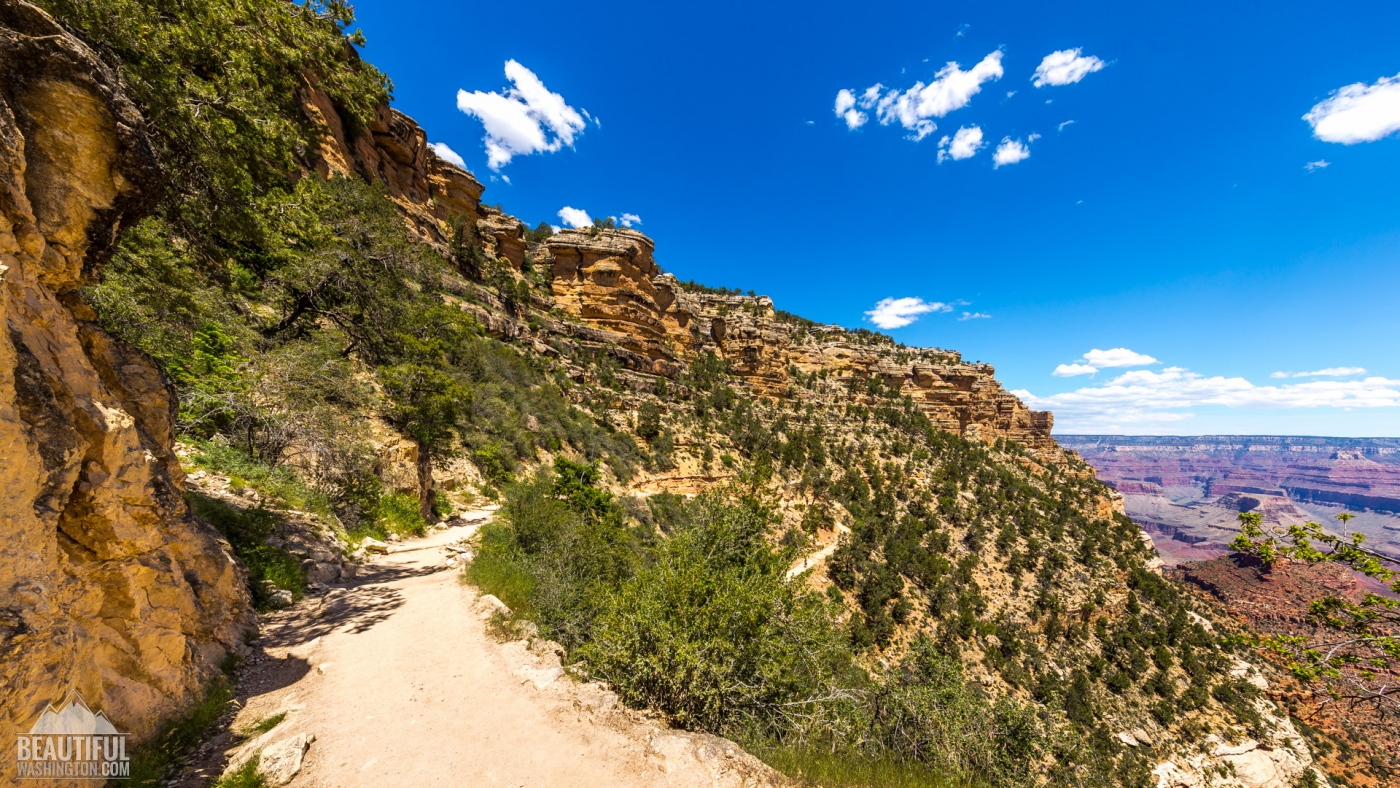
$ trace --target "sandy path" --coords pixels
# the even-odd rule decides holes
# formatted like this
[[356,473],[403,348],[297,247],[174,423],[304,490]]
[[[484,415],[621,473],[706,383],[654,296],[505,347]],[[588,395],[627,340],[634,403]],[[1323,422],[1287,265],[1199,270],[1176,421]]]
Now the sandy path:
[[329,598],[317,613],[314,607],[269,626],[263,637],[271,654],[288,648],[294,656],[277,662],[302,665],[303,677],[250,699],[241,719],[255,719],[287,707],[295,709],[276,734],[313,733],[316,738],[292,786],[358,786],[639,786],[677,783],[647,751],[647,735],[628,712],[589,708],[599,690],[564,677],[540,689],[517,673],[523,666],[548,669],[551,662],[526,650],[524,642],[502,644],[490,638],[476,592],[443,567],[445,553],[439,546],[462,539],[471,527],[458,527],[406,544],[366,568],[356,586]]

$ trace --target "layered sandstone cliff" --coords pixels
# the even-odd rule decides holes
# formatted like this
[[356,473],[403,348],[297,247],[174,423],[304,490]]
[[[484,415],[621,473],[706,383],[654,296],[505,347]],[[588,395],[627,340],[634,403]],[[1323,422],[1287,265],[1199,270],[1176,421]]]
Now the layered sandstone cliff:
[[[142,216],[159,188],[159,172],[140,117],[110,70],[42,11],[15,0],[0,0],[0,162],[0,397],[0,535],[0,741],[12,741],[45,707],[75,689],[125,731],[147,737],[161,718],[191,701],[253,621],[242,571],[217,533],[189,517],[181,495],[181,471],[172,450],[175,406],[172,390],[150,359],[97,329],[76,290],[98,273],[120,230]],[[13,771],[13,760],[0,758],[0,777]]]
[[709,351],[725,359],[760,395],[788,396],[791,374],[817,374],[860,382],[875,379],[909,397],[940,428],[987,441],[1005,437],[1035,448],[1051,447],[1052,413],[1032,411],[998,384],[991,365],[963,363],[957,352],[899,347],[837,328],[781,317],[768,297],[689,293],[654,261],[654,243],[642,233],[626,229],[606,231],[566,230],[551,237],[536,253],[551,269],[553,306],[593,329],[579,338],[608,349],[635,371],[672,378],[684,363]]

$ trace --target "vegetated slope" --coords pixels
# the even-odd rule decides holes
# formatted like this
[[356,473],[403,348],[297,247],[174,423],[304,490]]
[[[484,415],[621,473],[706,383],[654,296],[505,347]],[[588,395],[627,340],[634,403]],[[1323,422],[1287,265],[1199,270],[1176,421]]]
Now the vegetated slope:
[[[412,121],[386,107],[384,78],[342,46],[345,7],[209,0],[168,9],[155,2],[55,0],[48,5],[118,64],[157,132],[157,152],[175,177],[155,215],[123,235],[102,282],[84,291],[104,327],[153,356],[180,392],[180,431],[225,461],[296,480],[306,506],[337,517],[347,539],[401,525],[402,495],[412,495],[418,518],[432,517],[468,494],[505,495],[509,526],[489,532],[473,577],[505,595],[632,702],[664,710],[680,724],[743,737],[793,771],[854,773],[874,761],[992,783],[1151,784],[1153,768],[1167,784],[1238,770],[1245,785],[1300,776],[1310,757],[1285,720],[1274,719],[1224,642],[1154,570],[1152,550],[1088,467],[1053,443],[1049,415],[1031,412],[995,382],[992,367],[965,363],[952,351],[906,348],[881,335],[818,325],[773,309],[768,298],[688,291],[655,265],[650,238],[606,227],[550,235],[478,203],[482,188],[465,172],[436,159]],[[799,553],[841,539],[829,561],[795,584],[786,575]],[[693,503],[674,493],[705,492]]]

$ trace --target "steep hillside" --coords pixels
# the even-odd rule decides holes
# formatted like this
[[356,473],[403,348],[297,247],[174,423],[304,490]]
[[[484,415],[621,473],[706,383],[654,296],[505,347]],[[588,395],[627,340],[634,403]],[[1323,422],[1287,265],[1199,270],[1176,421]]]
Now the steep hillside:
[[[306,587],[308,565],[263,527],[269,515],[181,489],[173,438],[187,441],[189,461],[224,477],[239,496],[315,520],[348,552],[365,539],[412,532],[481,498],[503,500],[503,522],[486,529],[468,577],[516,609],[502,627],[529,628],[561,642],[575,671],[610,682],[630,705],[657,710],[677,725],[737,737],[792,774],[868,768],[994,785],[1286,785],[1309,774],[1310,749],[1261,693],[1241,641],[1222,636],[1178,584],[1162,578],[1151,541],[1123,513],[1120,497],[1050,437],[1051,414],[1032,412],[996,382],[991,366],[964,363],[956,352],[905,347],[880,334],[817,324],[775,309],[769,298],[708,292],[662,272],[646,235],[603,227],[548,234],[481,202],[481,183],[433,154],[421,129],[387,105],[387,80],[345,46],[346,6],[203,0],[173,10],[144,0],[53,0],[46,5],[116,66],[135,103],[114,99],[114,75],[87,53],[73,80],[90,98],[65,102],[26,100],[23,79],[5,83],[19,133],[91,142],[92,155],[40,155],[11,167],[35,211],[5,210],[16,228],[7,276],[11,425],[31,497],[5,521],[37,555],[11,574],[16,585],[68,572],[72,591],[113,627],[160,626],[161,657],[141,652],[58,666],[26,657],[8,718],[25,720],[52,683],[78,685],[120,708],[123,725],[150,732],[245,620],[249,603],[269,608]],[[125,505],[150,585],[169,584],[166,618],[96,599],[129,552],[108,556],[96,504]],[[121,708],[118,691],[174,654],[186,655],[162,694]],[[211,529],[186,516],[187,503],[221,530],[248,573],[248,587]],[[60,106],[108,108],[70,127],[40,111]],[[34,9],[6,0],[7,18],[53,27]],[[50,54],[7,64],[7,75],[72,58]],[[146,195],[152,157],[169,173],[168,188]],[[31,186],[56,161],[53,192]],[[66,504],[32,479],[59,479]],[[152,129],[142,145],[137,109]],[[46,214],[47,194],[68,200]]]

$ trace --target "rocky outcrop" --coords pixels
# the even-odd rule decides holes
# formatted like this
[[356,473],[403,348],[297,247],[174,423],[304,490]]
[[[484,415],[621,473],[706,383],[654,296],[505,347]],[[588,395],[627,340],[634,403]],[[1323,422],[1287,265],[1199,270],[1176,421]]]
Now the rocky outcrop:
[[441,253],[449,255],[455,223],[463,222],[469,231],[476,227],[483,186],[469,172],[440,158],[428,144],[426,132],[411,118],[385,104],[377,107],[372,121],[367,127],[345,120],[350,116],[339,110],[331,98],[310,80],[302,94],[302,107],[309,117],[324,130],[315,169],[324,177],[357,175],[369,181],[383,183],[391,199],[397,204],[411,230]]
[[[12,0],[0,0],[0,155],[0,449],[0,530],[6,543],[0,559],[0,738],[11,742],[45,707],[75,689],[125,732],[147,737],[161,718],[192,699],[251,624],[250,602],[241,571],[217,533],[189,517],[181,495],[181,473],[173,452],[173,391],[150,359],[97,329],[77,290],[98,274],[120,231],[144,214],[159,190],[159,172],[139,114],[122,93],[117,78],[92,52],[34,6]],[[13,760],[0,758],[0,776],[12,775]]]
[[791,371],[859,384],[875,379],[911,399],[940,428],[988,441],[1006,437],[1036,449],[1052,447],[1052,413],[1031,411],[996,381],[991,365],[963,363],[957,353],[943,350],[898,347],[863,334],[779,315],[769,297],[696,293],[684,290],[672,275],[664,273],[654,259],[654,243],[640,232],[625,230],[566,230],[552,236],[538,253],[542,264],[551,266],[553,306],[581,320],[590,331],[572,332],[587,344],[607,348],[630,368],[647,374],[674,377],[685,363],[709,351],[722,358],[761,396],[794,396]]

